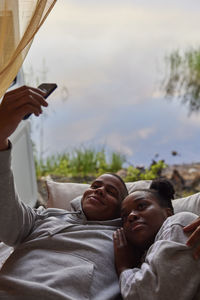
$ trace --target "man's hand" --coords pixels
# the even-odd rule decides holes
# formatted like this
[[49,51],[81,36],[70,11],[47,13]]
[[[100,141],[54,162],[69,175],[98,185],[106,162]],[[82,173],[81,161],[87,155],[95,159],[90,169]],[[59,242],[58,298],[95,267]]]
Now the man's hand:
[[121,273],[122,272],[127,269],[131,268],[136,267],[139,261],[139,257],[138,252],[129,245],[126,239],[123,228],[121,228],[116,230],[113,235],[114,245],[115,262],[116,270],[119,277]]
[[200,217],[199,217],[192,223],[183,228],[184,232],[189,233],[187,232],[192,232],[187,242],[187,245],[190,246],[194,246],[193,258],[198,259],[200,258]]
[[42,112],[41,106],[48,106],[48,103],[44,100],[45,92],[35,88],[24,86],[21,87],[6,93],[0,105],[0,150],[8,149],[8,138],[15,130],[23,118],[26,114],[33,113],[38,117]]

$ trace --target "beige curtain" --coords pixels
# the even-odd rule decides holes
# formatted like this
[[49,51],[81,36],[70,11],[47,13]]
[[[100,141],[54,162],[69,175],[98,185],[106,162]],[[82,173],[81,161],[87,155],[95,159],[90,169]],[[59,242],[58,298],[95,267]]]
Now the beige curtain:
[[0,0],[0,97],[2,97],[16,76],[25,58],[30,47],[35,34],[43,23],[53,7],[57,0]]

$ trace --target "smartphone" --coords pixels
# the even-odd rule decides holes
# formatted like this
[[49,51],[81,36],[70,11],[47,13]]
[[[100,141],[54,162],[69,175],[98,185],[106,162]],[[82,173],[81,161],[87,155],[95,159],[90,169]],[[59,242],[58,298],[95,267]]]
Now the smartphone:
[[[40,89],[45,92],[47,93],[44,96],[45,100],[57,87],[57,84],[53,83],[43,83],[39,85],[38,88],[39,89]],[[28,119],[31,115],[32,113],[25,115],[23,119],[24,120]]]

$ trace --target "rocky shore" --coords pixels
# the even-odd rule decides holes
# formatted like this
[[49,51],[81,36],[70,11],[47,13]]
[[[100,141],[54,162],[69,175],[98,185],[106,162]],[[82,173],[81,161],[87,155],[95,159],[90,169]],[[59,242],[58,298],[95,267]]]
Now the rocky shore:
[[167,168],[162,171],[162,176],[171,180],[175,188],[176,192],[176,196],[179,197],[186,196],[200,191],[200,163],[193,163],[189,164],[185,164],[168,166]]

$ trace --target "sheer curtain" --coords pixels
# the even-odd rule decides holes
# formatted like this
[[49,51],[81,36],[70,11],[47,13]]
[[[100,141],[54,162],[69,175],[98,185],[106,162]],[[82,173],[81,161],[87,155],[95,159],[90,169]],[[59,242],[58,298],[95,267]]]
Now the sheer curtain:
[[57,0],[0,0],[0,97],[2,97],[16,76],[27,54],[33,40],[34,36],[41,26],[47,17]]

